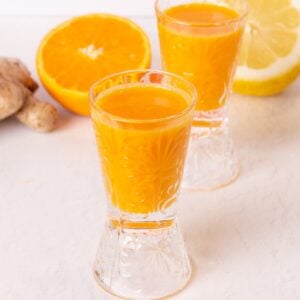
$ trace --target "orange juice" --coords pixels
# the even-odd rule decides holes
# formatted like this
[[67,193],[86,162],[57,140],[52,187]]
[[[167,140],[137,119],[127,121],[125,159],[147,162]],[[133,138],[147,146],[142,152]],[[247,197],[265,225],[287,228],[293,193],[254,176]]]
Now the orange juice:
[[187,96],[178,90],[166,88],[157,84],[129,84],[125,86],[118,86],[107,90],[96,99],[95,104],[103,113],[99,113],[96,109],[92,109],[92,116],[96,133],[106,188],[113,207],[127,213],[146,214],[162,211],[175,202],[182,174],[192,115],[184,118],[180,117],[188,108]]
[[196,106],[196,110],[203,111],[210,111],[219,109],[223,106],[230,91],[232,77],[235,66],[236,57],[239,46],[242,33],[242,28],[233,23],[240,17],[236,10],[222,6],[212,4],[198,3],[191,3],[176,6],[166,9],[158,19],[158,24],[163,62],[164,69],[182,76],[191,81],[196,86],[198,94],[198,101]]

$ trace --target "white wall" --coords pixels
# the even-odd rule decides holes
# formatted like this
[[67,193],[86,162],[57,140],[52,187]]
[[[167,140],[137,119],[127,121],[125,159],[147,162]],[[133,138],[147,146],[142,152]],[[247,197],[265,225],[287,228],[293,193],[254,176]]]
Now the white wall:
[[1,0],[0,16],[7,15],[44,15],[48,16],[57,15],[74,15],[83,14],[89,12],[103,12],[116,13],[129,16],[144,15],[148,16],[154,14],[153,8],[155,0]]

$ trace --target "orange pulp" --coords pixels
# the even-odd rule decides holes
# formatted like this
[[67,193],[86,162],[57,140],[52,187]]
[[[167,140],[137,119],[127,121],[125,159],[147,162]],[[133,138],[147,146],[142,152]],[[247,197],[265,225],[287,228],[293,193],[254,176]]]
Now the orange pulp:
[[236,21],[240,17],[238,13],[232,9],[227,7],[210,4],[192,3],[172,7],[166,10],[159,18],[158,26],[159,30],[164,69],[171,72],[179,74],[192,82],[197,89],[198,95],[196,110],[205,111],[217,110],[223,106],[230,91],[229,90],[241,37],[242,33],[242,28],[234,28],[232,21]]
[[114,73],[130,69],[141,69],[150,67],[151,54],[150,43],[147,36],[141,28],[129,19],[113,15],[103,14],[89,14],[73,18],[59,25],[50,31],[43,39],[39,47],[37,55],[37,70],[43,84],[49,93],[66,108],[73,112],[83,115],[90,115],[90,109],[88,93],[90,86],[98,79]]
[[145,214],[162,211],[174,203],[182,174],[190,127],[191,117],[184,116],[184,112],[188,107],[187,96],[176,90],[168,89],[156,84],[142,85],[132,84],[127,86],[116,87],[106,91],[96,100],[92,112],[92,118],[94,123],[107,193],[114,207],[128,213]]

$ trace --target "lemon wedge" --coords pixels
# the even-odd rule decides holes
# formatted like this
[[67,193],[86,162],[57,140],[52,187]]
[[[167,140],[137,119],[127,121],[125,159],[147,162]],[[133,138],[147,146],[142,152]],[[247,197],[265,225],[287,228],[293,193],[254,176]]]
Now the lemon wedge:
[[234,90],[236,93],[259,96],[267,96],[276,94],[282,91],[292,82],[297,78],[300,73],[300,0],[248,0],[249,6],[249,14],[244,35],[236,74],[234,82]]

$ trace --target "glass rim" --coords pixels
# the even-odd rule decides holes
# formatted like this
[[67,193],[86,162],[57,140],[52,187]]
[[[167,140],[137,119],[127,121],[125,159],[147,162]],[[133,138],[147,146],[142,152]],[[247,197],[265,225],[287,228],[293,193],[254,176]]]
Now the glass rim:
[[[102,78],[98,80],[90,87],[89,92],[89,98],[90,104],[96,111],[101,113],[108,117],[112,120],[129,124],[147,124],[156,123],[175,120],[187,114],[195,107],[197,99],[197,91],[195,87],[191,82],[184,78],[176,74],[169,72],[161,70],[155,69],[134,69],[113,73]],[[193,95],[192,99],[187,108],[183,110],[176,114],[170,116],[158,118],[146,119],[141,119],[121,117],[108,112],[95,105],[95,96],[92,94],[97,86],[106,81],[117,76],[120,76],[128,74],[139,73],[146,73],[149,72],[166,75],[176,78],[187,84],[188,88],[190,88]],[[157,85],[162,85],[158,83]],[[122,84],[119,85],[122,86]]]
[[[155,10],[158,17],[162,16],[166,18],[166,20],[170,21],[173,23],[178,24],[183,26],[192,27],[206,28],[221,27],[233,24],[239,23],[245,20],[248,14],[249,10],[249,6],[246,0],[243,0],[244,5],[246,10],[242,13],[236,18],[224,21],[225,22],[193,22],[193,23],[180,20],[174,17],[172,17],[166,14],[165,12],[166,11],[159,8],[159,2],[163,0],[156,0],[155,3]],[[192,3],[197,3],[199,2],[194,1],[189,2]],[[174,7],[177,5],[172,5],[174,6],[170,6],[170,7]],[[208,5],[210,3],[204,2]]]

